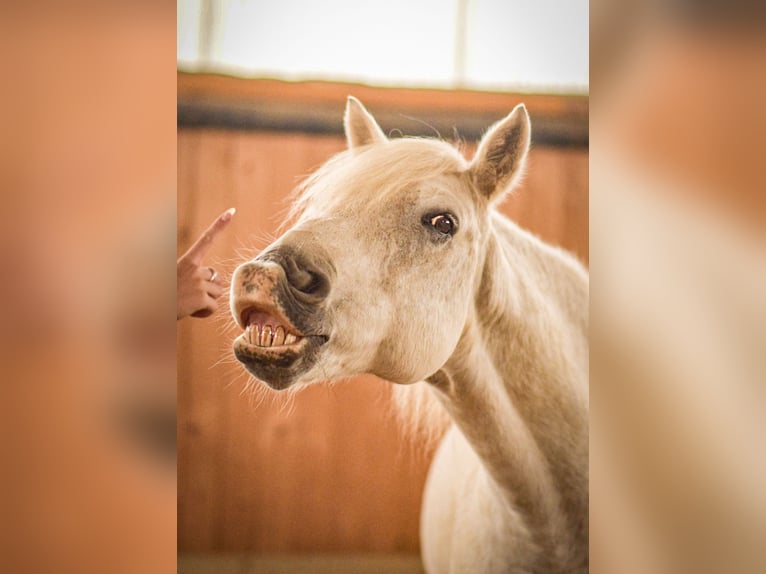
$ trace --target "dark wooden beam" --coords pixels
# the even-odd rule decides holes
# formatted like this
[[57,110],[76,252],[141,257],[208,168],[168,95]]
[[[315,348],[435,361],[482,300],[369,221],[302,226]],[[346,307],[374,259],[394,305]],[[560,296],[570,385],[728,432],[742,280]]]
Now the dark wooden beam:
[[588,147],[588,96],[576,96],[483,92],[463,90],[380,88],[356,84],[242,79],[219,75],[178,73],[178,128],[217,128],[245,130],[292,131],[327,134],[343,134],[342,119],[346,96],[353,95],[360,99],[376,118],[385,132],[391,135],[440,136],[445,139],[477,140],[494,121],[506,116],[517,103],[524,102],[529,110],[533,125],[533,140],[536,145]]

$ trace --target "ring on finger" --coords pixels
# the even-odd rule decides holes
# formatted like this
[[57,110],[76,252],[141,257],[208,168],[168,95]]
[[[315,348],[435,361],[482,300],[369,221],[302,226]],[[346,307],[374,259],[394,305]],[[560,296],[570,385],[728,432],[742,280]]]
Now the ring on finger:
[[215,280],[218,276],[218,271],[211,267],[209,267],[209,269],[211,273],[211,275],[209,279],[210,282],[214,282]]

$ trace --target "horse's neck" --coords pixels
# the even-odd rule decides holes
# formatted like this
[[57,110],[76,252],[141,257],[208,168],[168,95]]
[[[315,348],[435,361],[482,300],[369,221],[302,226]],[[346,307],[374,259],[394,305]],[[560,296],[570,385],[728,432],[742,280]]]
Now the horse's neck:
[[573,259],[545,245],[499,216],[492,219],[493,231],[489,237],[474,304],[458,347],[443,369],[430,379],[446,408],[481,459],[487,471],[514,508],[543,539],[576,542],[587,518],[587,395],[587,274]]

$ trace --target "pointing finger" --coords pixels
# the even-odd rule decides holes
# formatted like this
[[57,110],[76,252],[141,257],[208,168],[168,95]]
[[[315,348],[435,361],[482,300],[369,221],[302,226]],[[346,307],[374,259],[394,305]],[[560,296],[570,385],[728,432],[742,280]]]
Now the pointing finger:
[[189,258],[194,263],[199,265],[206,254],[212,245],[213,241],[222,230],[227,227],[233,216],[236,211],[236,208],[230,208],[218,217],[189,249],[185,256]]

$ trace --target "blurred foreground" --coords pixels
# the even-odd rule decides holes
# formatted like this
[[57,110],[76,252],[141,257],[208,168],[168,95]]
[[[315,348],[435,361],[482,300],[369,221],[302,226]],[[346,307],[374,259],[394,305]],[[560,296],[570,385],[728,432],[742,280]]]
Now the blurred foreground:
[[176,512],[175,439],[175,322],[171,312],[175,297],[174,261],[175,209],[175,23],[173,3],[143,5],[142,10],[114,4],[4,3],[0,10],[0,67],[4,77],[0,98],[0,267],[4,271],[0,289],[4,309],[0,327],[0,402],[3,406],[1,449],[2,453],[0,571],[10,573],[134,573],[171,572],[175,567]]
[[766,353],[766,174],[762,168],[766,142],[766,42],[755,13],[734,12],[739,3],[602,3],[592,7],[591,209],[592,327],[591,544],[593,573],[753,573],[766,571]]

